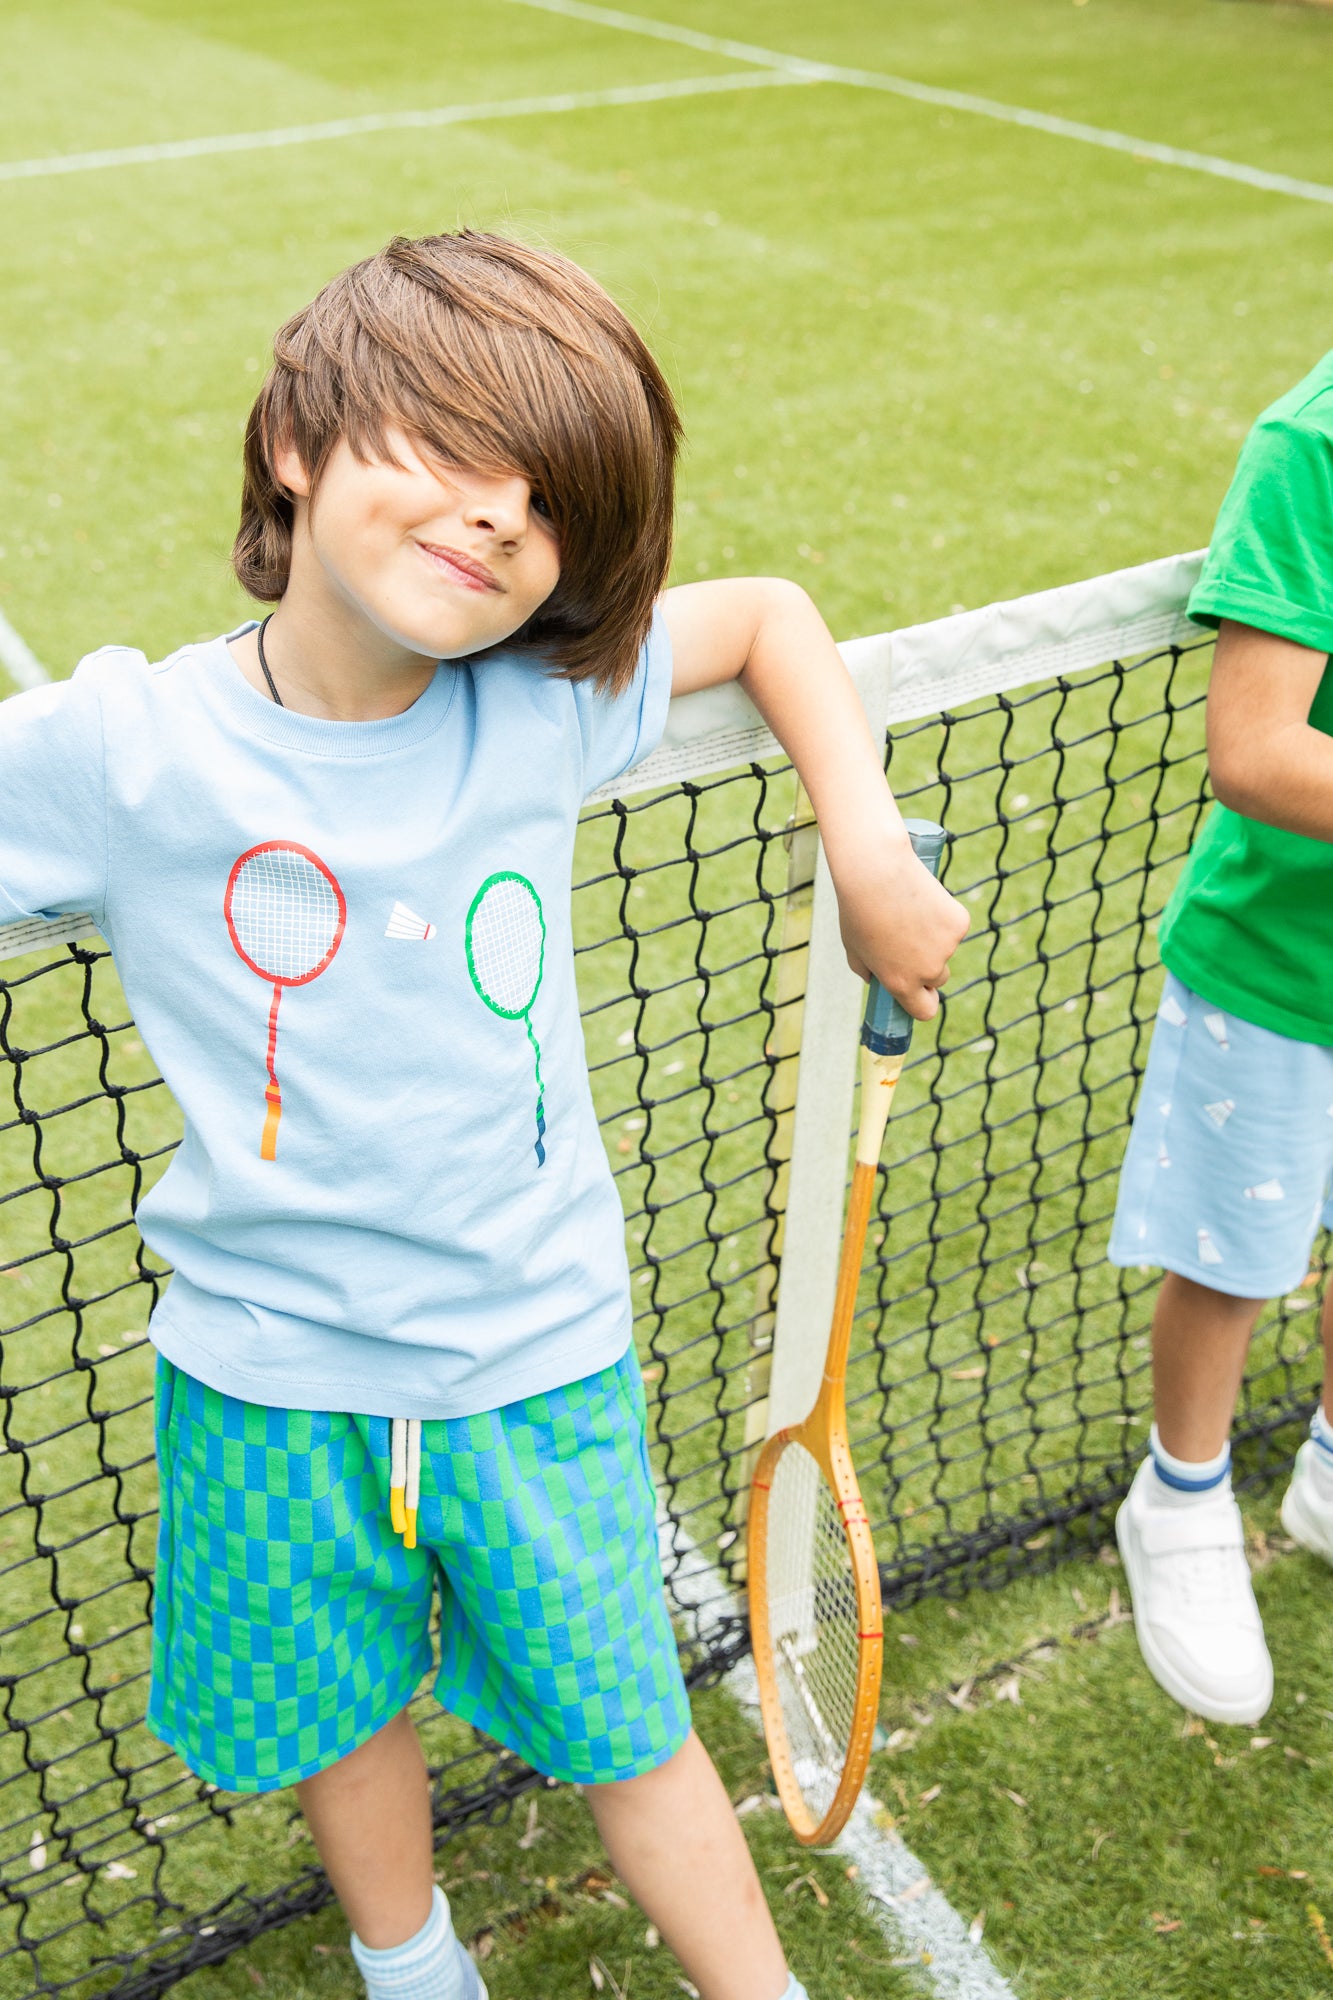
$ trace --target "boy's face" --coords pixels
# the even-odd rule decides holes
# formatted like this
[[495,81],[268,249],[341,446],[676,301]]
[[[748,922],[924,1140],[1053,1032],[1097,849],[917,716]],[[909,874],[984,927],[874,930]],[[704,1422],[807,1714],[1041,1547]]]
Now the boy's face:
[[431,660],[463,657],[500,642],[519,629],[555,588],[561,562],[555,529],[523,475],[456,468],[426,457],[406,435],[392,430],[386,439],[394,459],[363,464],[342,440],[328,459],[311,502],[308,478],[294,452],[276,453],[275,471],[296,502],[292,581],[299,588],[327,588],[349,610],[408,652]]

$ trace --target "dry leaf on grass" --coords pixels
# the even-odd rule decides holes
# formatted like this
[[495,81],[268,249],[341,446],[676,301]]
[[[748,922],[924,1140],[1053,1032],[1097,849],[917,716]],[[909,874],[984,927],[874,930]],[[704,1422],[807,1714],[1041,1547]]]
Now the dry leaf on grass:
[[521,1850],[530,1850],[543,1835],[545,1830],[538,1825],[539,1800],[534,1796],[529,1802],[526,1828],[524,1833],[517,1842],[517,1847]]
[[1314,1904],[1310,1903],[1306,1907],[1307,1917],[1316,1936],[1320,1948],[1329,1965],[1333,1968],[1333,1943],[1330,1939],[1327,1924],[1322,1914]]
[[925,1894],[931,1886],[931,1880],[928,1875],[922,1875],[915,1880],[899,1893],[896,1899],[898,1903],[908,1903],[917,1900]]
[[977,1380],[983,1378],[986,1372],[984,1365],[949,1370],[950,1379],[962,1381]]
[[969,1678],[953,1689],[946,1690],[946,1701],[958,1711],[969,1713],[974,1712],[970,1700],[974,1685],[974,1679]]
[[472,1948],[474,1954],[477,1959],[484,1962],[493,1954],[495,1947],[495,1939],[494,1932],[489,1929],[483,1929],[474,1939]]
[[918,1799],[918,1804],[924,1806],[931,1803],[941,1795],[943,1789],[942,1784],[937,1783],[921,1792]]
[[1022,1706],[1018,1674],[1014,1673],[996,1685],[993,1692],[994,1702],[1009,1702],[1016,1706]]
[[1152,1912],[1151,1919],[1155,1932],[1160,1935],[1170,1934],[1182,1926],[1183,1920],[1179,1919],[1168,1919],[1162,1912]]
[[803,1887],[809,1887],[821,1909],[828,1909],[830,1899],[813,1874],[808,1873],[798,1877],[785,1887],[784,1894],[791,1898]]
[[1025,1797],[1011,1787],[998,1787],[1001,1794],[1010,1800],[1021,1809],[1027,1810],[1028,1802]]
[[968,1939],[974,1946],[980,1944],[983,1937],[985,1925],[985,1913],[984,1909],[976,1913],[968,1928]]

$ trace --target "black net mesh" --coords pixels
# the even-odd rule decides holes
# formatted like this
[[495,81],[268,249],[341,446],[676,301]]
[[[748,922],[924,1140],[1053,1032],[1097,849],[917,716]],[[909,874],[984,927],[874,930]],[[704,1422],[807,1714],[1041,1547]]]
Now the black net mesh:
[[[1050,1563],[1077,1537],[1099,1536],[1147,1436],[1149,1273],[1116,1273],[1104,1259],[1118,1168],[1160,986],[1154,927],[1205,803],[1202,714],[1207,650],[1195,645],[987,700],[895,731],[890,770],[900,799],[950,828],[947,880],[974,913],[941,1022],[918,1033],[889,1132],[849,1375],[850,1417],[890,1605]],[[0,1043],[14,1105],[1,1124],[0,1570],[4,1577],[0,1755],[0,1995],[147,1996],[330,1895],[289,1794],[244,1800],[202,1786],[144,1728],[155,1511],[148,1318],[160,1284],[131,1221],[137,1196],[166,1164],[177,1126],[100,945],[79,943],[8,961],[0,985]],[[582,832],[575,919],[592,1080],[628,1220],[637,1331],[650,1394],[667,1567],[691,1679],[713,1675],[745,1649],[744,1624],[716,1577],[739,1585],[745,1485],[762,1414],[799,1009],[804,899],[791,772],[759,765],[589,810]],[[1256,1340],[1239,1428],[1255,1473],[1287,1458],[1318,1378],[1313,1284],[1269,1312]],[[540,1778],[422,1699],[441,1838],[470,1818],[499,1814]]]

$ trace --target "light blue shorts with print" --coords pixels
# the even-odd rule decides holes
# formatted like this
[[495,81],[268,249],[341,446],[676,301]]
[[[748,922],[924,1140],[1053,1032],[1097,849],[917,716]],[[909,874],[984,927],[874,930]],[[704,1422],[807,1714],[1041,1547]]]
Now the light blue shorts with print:
[[1160,1266],[1231,1296],[1261,1300],[1293,1289],[1305,1276],[1317,1228],[1333,1225],[1333,1050],[1247,1023],[1203,1000],[1168,972],[1120,1183],[1109,1256],[1118,1266]]

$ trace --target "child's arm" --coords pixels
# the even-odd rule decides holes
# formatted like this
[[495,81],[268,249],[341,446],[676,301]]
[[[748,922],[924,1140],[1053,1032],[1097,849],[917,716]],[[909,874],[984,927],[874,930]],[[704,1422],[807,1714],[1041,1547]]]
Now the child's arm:
[[1326,666],[1327,655],[1246,625],[1222,620],[1207,697],[1207,744],[1210,774],[1217,799],[1245,817],[1323,841],[1333,842],[1333,737],[1311,726],[1309,715]]
[[680,586],[664,594],[663,609],[673,648],[673,693],[681,694],[738,678],[794,764],[813,806],[839,900],[842,934],[849,961],[862,976],[871,970],[917,1019],[929,1019],[939,1006],[935,989],[947,979],[949,958],[968,928],[968,912],[917,862],[885,778],[881,758],[856,691],[826,626],[805,591],[794,583],[765,579],[736,579]]

